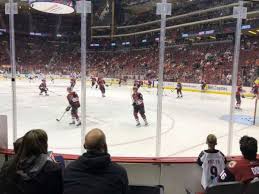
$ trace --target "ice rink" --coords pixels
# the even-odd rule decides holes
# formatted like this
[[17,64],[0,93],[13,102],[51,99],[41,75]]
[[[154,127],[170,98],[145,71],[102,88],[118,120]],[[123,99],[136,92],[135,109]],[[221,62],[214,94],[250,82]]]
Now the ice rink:
[[[161,156],[197,156],[201,150],[206,148],[205,140],[208,133],[214,133],[218,138],[218,148],[227,153],[228,126],[228,117],[230,105],[230,96],[188,92],[184,92],[184,99],[177,99],[176,94],[168,90],[164,92],[163,103],[162,136],[162,141]],[[87,131],[92,128],[100,128],[106,132],[109,151],[113,156],[155,156],[156,114],[157,100],[156,89],[140,88],[144,98],[146,113],[149,124],[147,127],[137,127],[132,113],[133,111],[131,96],[131,86],[123,86],[113,85],[106,88],[106,98],[102,98],[99,90],[87,86]],[[50,96],[39,96],[39,91],[38,86],[41,81],[36,81],[30,84],[28,80],[17,80],[17,101],[18,137],[22,136],[25,132],[31,129],[40,128],[47,131],[49,138],[49,149],[59,153],[80,154],[80,141],[81,128],[68,125],[72,118],[68,112],[62,121],[58,122],[55,119],[61,116],[68,104],[66,98],[66,87],[69,86],[69,80],[55,80],[54,84],[47,81],[50,92]],[[237,110],[235,114],[236,123],[234,125],[234,132],[233,155],[240,154],[238,144],[240,137],[244,135],[249,135],[259,139],[259,127],[251,125],[251,118],[253,117],[255,101],[251,99],[245,98],[242,103],[242,110]],[[12,147],[12,112],[11,82],[7,80],[0,80],[0,100],[1,98],[0,114],[8,115],[9,139],[9,146]],[[80,94],[81,87],[78,81],[75,90]]]

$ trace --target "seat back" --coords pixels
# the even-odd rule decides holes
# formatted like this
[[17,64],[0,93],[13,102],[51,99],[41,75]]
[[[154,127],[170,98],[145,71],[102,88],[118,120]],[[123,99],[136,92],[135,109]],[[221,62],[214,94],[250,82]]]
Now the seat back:
[[254,180],[248,184],[246,189],[245,194],[258,194],[259,192],[259,179],[256,179]]
[[154,186],[138,185],[131,185],[130,184],[129,189],[127,194],[162,194],[164,193],[164,189],[163,186],[157,185],[159,186]]
[[243,194],[244,189],[244,185],[242,183],[238,182],[229,182],[225,183],[219,183],[215,185],[210,186],[207,188],[205,193],[208,194]]

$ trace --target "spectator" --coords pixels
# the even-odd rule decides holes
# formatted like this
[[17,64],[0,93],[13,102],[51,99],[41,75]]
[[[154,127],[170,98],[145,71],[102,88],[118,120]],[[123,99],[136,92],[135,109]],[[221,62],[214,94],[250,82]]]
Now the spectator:
[[99,129],[93,129],[87,134],[85,138],[85,142],[84,146],[87,151],[77,160],[68,165],[69,166],[65,169],[64,178],[64,194],[126,194],[128,185],[128,179],[126,170],[122,167],[115,163],[111,162],[111,158],[108,152],[105,134]]
[[17,154],[19,150],[20,146],[21,147],[23,139],[23,137],[21,137],[17,139],[13,144],[14,149],[14,153]]
[[26,133],[15,157],[3,165],[0,175],[0,193],[11,194],[63,194],[63,187],[62,172],[60,167],[51,160],[48,156],[48,152],[47,150],[48,146],[47,142],[48,138],[46,132],[42,130],[38,129],[36,130],[32,130]]
[[[49,158],[51,158],[54,162],[59,164],[63,171],[65,168],[65,163],[64,159],[62,155],[54,155],[53,152],[49,151],[48,154]],[[13,144],[14,148],[14,153],[17,154],[19,150],[20,146],[21,147],[23,139],[23,137],[18,138]]]
[[257,141],[255,138],[247,136],[243,136],[240,140],[240,152],[241,150],[243,156],[241,160],[233,161],[230,162],[227,168],[225,168],[223,172],[220,174],[219,178],[219,182],[240,181],[244,183],[248,183],[254,179],[254,178],[259,177],[259,162],[256,157],[257,155],[257,149],[258,149],[257,145]]
[[202,168],[203,169],[201,183],[204,189],[208,188],[206,187],[216,182],[216,179],[218,175],[218,173],[222,172],[224,170],[226,162],[226,159],[223,153],[218,150],[214,149],[217,144],[217,139],[215,135],[211,134],[207,136],[206,144],[207,142],[208,146],[208,149],[201,152],[197,160],[198,166],[199,164]]

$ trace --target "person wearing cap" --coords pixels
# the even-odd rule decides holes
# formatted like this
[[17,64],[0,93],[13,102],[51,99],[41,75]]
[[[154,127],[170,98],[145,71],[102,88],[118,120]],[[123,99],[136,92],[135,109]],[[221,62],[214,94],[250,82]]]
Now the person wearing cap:
[[197,160],[198,165],[202,167],[202,175],[201,184],[204,189],[205,189],[210,185],[216,183],[219,173],[223,171],[225,167],[227,161],[226,158],[222,152],[216,149],[215,148],[217,144],[217,139],[215,135],[211,134],[207,136],[206,144],[208,145],[208,149],[201,152]]
[[[76,124],[76,126],[80,126],[81,124],[81,122],[78,115],[78,109],[80,106],[79,97],[77,93],[73,91],[71,87],[69,87],[67,88],[68,96],[67,94],[67,99],[69,103],[69,105],[66,109],[66,111],[70,111],[71,108],[71,110],[72,122],[68,124],[72,125]],[[77,125],[75,121],[75,119],[77,121]]]
[[139,91],[138,93],[138,87],[136,86],[133,87],[133,92],[132,96],[133,104],[132,104],[134,109],[133,114],[135,119],[137,123],[136,127],[137,126],[141,126],[138,115],[139,112],[141,116],[144,121],[146,127],[148,125],[147,118],[146,118],[144,105],[143,96]]
[[47,94],[48,89],[46,84],[46,80],[44,79],[42,79],[42,82],[39,87],[40,91],[40,94],[38,95],[42,95],[43,91],[47,97],[48,96],[48,92]]

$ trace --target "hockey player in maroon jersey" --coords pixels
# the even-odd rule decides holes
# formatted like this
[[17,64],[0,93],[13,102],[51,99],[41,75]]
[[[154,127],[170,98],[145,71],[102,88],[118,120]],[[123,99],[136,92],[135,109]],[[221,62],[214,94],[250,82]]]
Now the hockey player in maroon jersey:
[[118,81],[119,87],[121,87],[122,79],[120,77]]
[[140,81],[139,80],[135,80],[134,83],[134,87],[137,87],[139,89],[141,85]]
[[257,152],[258,148],[257,141],[255,138],[247,136],[243,136],[240,140],[239,145],[240,143],[240,150],[242,153],[243,157],[239,160],[230,162],[227,168],[225,168],[218,178],[218,181],[221,182],[240,181],[238,182],[248,183],[254,179],[259,177],[259,160],[255,157],[257,157]]
[[240,108],[241,106],[241,95],[244,99],[244,95],[242,95],[243,89],[242,90],[242,85],[239,85],[237,89],[236,96],[236,104],[235,108],[238,109],[242,109]]
[[202,80],[201,83],[201,91],[204,92],[205,92],[205,91],[207,88],[207,84],[206,80]]
[[93,88],[96,83],[96,78],[95,77],[91,77],[91,88]]
[[141,125],[139,120],[138,113],[140,113],[140,114],[143,119],[145,123],[145,126],[149,125],[148,124],[145,113],[144,103],[143,99],[143,95],[139,92],[138,91],[138,87],[136,86],[133,87],[133,92],[132,96],[133,104],[132,104],[134,109],[133,114],[137,123],[136,127]]
[[[71,110],[72,122],[70,123],[71,125],[76,124],[76,126],[80,126],[81,124],[81,122],[78,115],[78,109],[80,106],[79,97],[76,92],[73,91],[71,87],[69,87],[67,88],[68,96],[67,94],[67,99],[69,103],[69,105],[66,109],[66,111],[70,111],[71,108]],[[77,125],[75,121],[75,119],[77,121]]]
[[152,86],[152,82],[149,78],[148,83],[148,88],[151,88]]
[[70,87],[73,89],[75,87],[76,83],[76,78],[74,77],[73,76],[70,80]]
[[97,82],[99,86],[99,88],[102,94],[102,97],[105,97],[105,80],[101,78],[98,78],[98,82]]
[[255,83],[253,83],[252,90],[251,92],[254,94],[254,98],[258,96],[259,92],[259,85]]
[[47,94],[48,89],[46,84],[46,80],[44,79],[43,78],[42,82],[39,87],[40,91],[40,94],[38,95],[42,95],[42,93],[45,93],[46,96],[48,96],[48,92]]
[[183,97],[182,92],[182,85],[180,81],[178,81],[177,84],[176,88],[177,92],[177,98],[182,98]]

